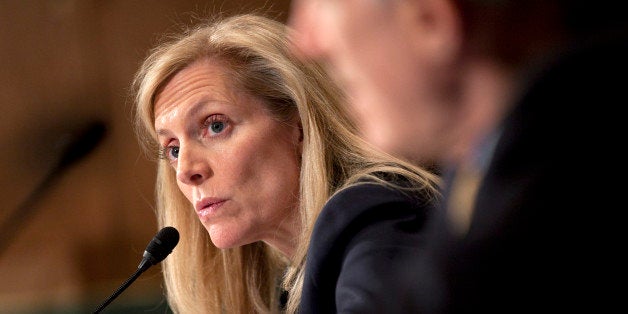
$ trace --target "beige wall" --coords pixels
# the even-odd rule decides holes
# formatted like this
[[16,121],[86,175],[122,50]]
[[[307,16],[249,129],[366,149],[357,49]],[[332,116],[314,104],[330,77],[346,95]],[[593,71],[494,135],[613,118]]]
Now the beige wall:
[[[3,115],[0,119],[0,191],[2,198],[0,209],[0,227],[26,201],[30,193],[53,166],[68,136],[91,120],[105,121],[107,127],[106,138],[92,153],[60,175],[42,197],[30,208],[34,211],[17,226],[15,234],[0,230],[1,240],[10,244],[0,250],[0,313],[36,312],[45,309],[49,312],[75,309],[81,312],[91,311],[135,271],[145,247],[157,230],[153,210],[154,164],[143,157],[131,128],[128,90],[133,76],[142,58],[161,33],[174,28],[175,23],[189,23],[191,13],[202,16],[212,12],[262,8],[274,12],[279,20],[286,20],[289,1],[247,0],[214,1],[170,0],[0,0],[0,109]],[[136,302],[158,306],[161,298],[159,267],[153,267],[124,292],[110,307]]]

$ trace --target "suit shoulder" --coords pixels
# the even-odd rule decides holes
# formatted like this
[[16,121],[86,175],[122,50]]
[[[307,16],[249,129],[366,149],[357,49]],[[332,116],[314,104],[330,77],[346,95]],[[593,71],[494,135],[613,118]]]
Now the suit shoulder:
[[390,225],[395,225],[395,229],[402,230],[407,229],[409,233],[421,228],[428,215],[428,211],[432,208],[429,201],[418,195],[402,191],[376,183],[360,183],[348,187],[336,193],[325,205],[318,218],[313,231],[313,237],[318,243],[333,242],[340,238],[348,237],[365,229],[390,229]]

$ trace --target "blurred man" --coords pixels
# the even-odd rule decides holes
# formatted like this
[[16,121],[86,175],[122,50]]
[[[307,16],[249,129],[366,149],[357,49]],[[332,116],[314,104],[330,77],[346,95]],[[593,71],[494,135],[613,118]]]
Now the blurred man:
[[481,0],[295,0],[289,22],[295,29],[296,52],[326,62],[346,89],[365,137],[380,148],[417,163],[435,163],[445,170],[446,183],[442,208],[432,220],[432,236],[428,242],[429,253],[408,262],[408,277],[400,280],[400,284],[414,284],[414,308],[418,311],[452,312],[572,310],[612,308],[614,299],[610,283],[617,280],[619,270],[617,222],[623,200],[619,185],[607,184],[609,176],[623,175],[625,122],[621,113],[628,100],[625,92],[628,54],[627,17],[614,1]]

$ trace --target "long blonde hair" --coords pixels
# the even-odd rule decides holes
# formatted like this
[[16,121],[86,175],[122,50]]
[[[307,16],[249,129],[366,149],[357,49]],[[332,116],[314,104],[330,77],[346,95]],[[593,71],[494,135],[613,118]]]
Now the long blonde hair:
[[160,90],[174,74],[199,59],[208,58],[227,65],[233,86],[264,101],[271,113],[280,121],[288,121],[298,115],[303,129],[303,150],[301,162],[299,208],[302,231],[295,254],[290,261],[262,241],[232,249],[218,249],[212,244],[207,232],[199,221],[187,200],[178,189],[174,171],[165,161],[159,161],[156,187],[158,227],[169,225],[176,227],[181,232],[181,241],[170,257],[162,265],[168,300],[171,307],[176,313],[267,313],[280,311],[279,296],[281,286],[289,292],[286,312],[296,312],[300,300],[303,272],[309,239],[315,220],[328,199],[339,190],[366,177],[384,184],[393,184],[380,178],[376,173],[386,173],[403,177],[414,183],[412,188],[404,188],[411,193],[419,193],[428,201],[436,195],[437,177],[429,172],[373,149],[359,137],[354,124],[342,105],[344,96],[321,67],[312,62],[300,60],[291,53],[287,28],[280,22],[255,14],[243,14],[225,18],[190,29],[153,49],[138,72],[134,82],[136,94],[136,130],[147,151],[152,154],[157,144],[154,127],[153,100]]

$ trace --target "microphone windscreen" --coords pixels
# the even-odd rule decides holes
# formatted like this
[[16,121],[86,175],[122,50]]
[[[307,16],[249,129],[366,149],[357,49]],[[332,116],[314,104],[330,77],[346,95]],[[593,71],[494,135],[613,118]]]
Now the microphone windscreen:
[[75,132],[72,136],[59,162],[59,168],[64,168],[71,165],[84,157],[94,149],[103,139],[106,129],[105,124],[101,121],[96,121]]
[[160,262],[171,253],[174,247],[178,244],[179,238],[179,234],[178,230],[170,226],[168,226],[161,229],[155,236],[148,245],[145,252],[151,255],[152,264],[156,264]]

